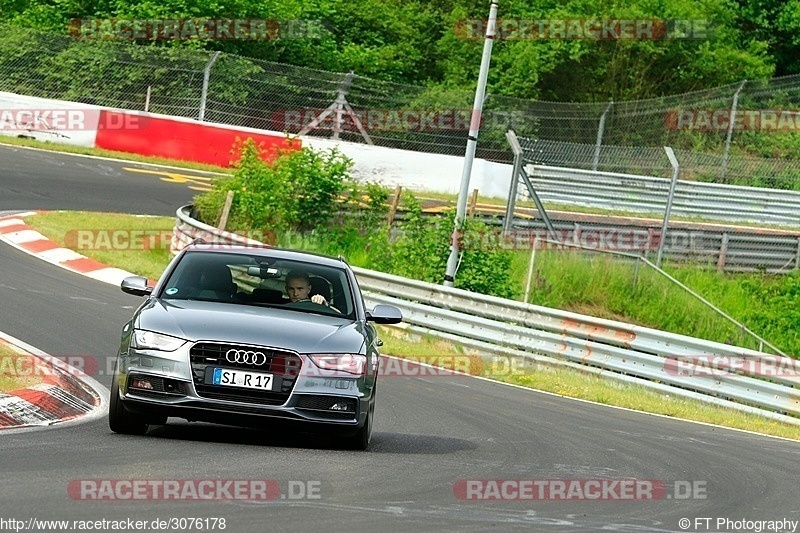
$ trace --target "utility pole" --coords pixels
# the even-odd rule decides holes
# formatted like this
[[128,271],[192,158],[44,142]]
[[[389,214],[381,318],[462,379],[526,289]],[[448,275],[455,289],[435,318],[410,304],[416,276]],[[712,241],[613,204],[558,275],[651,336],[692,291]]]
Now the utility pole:
[[455,280],[455,276],[459,261],[459,238],[461,227],[465,219],[466,204],[469,193],[469,185],[471,173],[481,121],[483,105],[493,42],[495,36],[498,0],[491,0],[491,4],[484,44],[483,52],[471,119],[463,170],[457,205],[454,230],[451,237],[450,255],[447,262],[444,285],[452,287]]

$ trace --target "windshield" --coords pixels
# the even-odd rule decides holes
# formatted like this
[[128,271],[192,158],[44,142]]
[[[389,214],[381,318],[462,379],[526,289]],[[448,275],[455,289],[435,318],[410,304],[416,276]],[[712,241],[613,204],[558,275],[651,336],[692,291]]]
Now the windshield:
[[198,300],[255,306],[278,307],[296,311],[310,312],[354,318],[352,294],[345,270],[313,263],[272,258],[262,252],[253,254],[191,251],[184,255],[162,287],[160,298],[174,300]]

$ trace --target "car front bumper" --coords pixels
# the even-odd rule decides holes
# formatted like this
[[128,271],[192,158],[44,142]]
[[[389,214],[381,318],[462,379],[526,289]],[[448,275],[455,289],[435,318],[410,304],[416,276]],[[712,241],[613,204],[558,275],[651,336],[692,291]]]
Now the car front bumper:
[[[193,421],[202,421],[248,427],[272,427],[278,425],[287,425],[310,430],[322,430],[346,434],[356,431],[364,424],[374,397],[374,376],[355,376],[344,372],[320,369],[306,355],[298,354],[299,368],[293,368],[291,375],[283,375],[283,390],[261,394],[235,387],[217,387],[204,384],[198,373],[197,364],[192,364],[189,353],[191,345],[187,345],[173,352],[129,348],[127,353],[120,354],[117,367],[117,380],[123,405],[130,411],[154,417],[178,417]],[[150,387],[134,386],[136,381],[146,382]],[[240,397],[237,392],[249,395]]]

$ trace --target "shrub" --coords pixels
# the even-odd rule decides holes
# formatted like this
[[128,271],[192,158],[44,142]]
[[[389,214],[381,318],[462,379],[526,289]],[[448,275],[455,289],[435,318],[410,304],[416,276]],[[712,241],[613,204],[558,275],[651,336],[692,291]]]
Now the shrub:
[[[424,217],[420,205],[413,195],[406,193],[404,203],[407,211],[405,220],[398,226],[398,234],[393,240],[387,254],[380,264],[383,270],[401,276],[440,284],[444,278],[452,234],[454,227],[452,213],[434,217]],[[515,297],[510,275],[511,253],[498,245],[484,242],[481,238],[489,229],[486,224],[470,219],[464,222],[461,232],[461,257],[454,285],[465,290],[507,298]],[[482,243],[478,246],[464,246],[464,243]]]
[[279,152],[276,158],[271,162],[264,161],[262,148],[250,138],[234,147],[234,151],[242,151],[232,176],[215,181],[213,190],[196,196],[194,200],[200,220],[216,226],[220,218],[228,191],[235,191],[226,229],[235,232],[259,229],[277,233],[288,231],[306,231],[329,224],[337,209],[337,198],[346,187],[352,162],[335,149],[321,152],[306,148],[294,151]]
[[[263,160],[261,148],[249,139],[234,148],[242,152],[232,176],[215,181],[212,190],[195,196],[195,206],[198,218],[205,223],[217,226],[228,192],[235,192],[225,229],[235,232],[254,230],[276,236],[270,244],[281,243],[334,256],[343,255],[353,264],[383,271],[418,280],[440,283],[444,278],[453,227],[451,216],[424,217],[420,204],[408,192],[403,196],[407,214],[392,236],[386,222],[388,191],[378,184],[357,182],[348,175],[352,162],[336,150],[318,152],[307,148],[278,155],[271,164]],[[478,246],[462,246],[462,255],[454,286],[472,291],[503,297],[514,297],[510,275],[511,253],[498,245],[482,243]],[[464,243],[482,242],[480,238],[489,228],[484,224],[471,219],[464,223],[461,233]]]

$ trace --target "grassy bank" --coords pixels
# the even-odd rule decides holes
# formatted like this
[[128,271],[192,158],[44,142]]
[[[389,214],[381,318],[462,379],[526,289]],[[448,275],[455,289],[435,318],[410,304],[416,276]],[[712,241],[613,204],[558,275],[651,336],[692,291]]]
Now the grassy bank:
[[34,386],[42,381],[41,377],[31,370],[31,365],[26,354],[22,354],[0,340],[0,392],[5,392]]
[[[640,262],[638,270],[634,261],[621,261],[606,255],[548,250],[536,252],[529,301],[537,304],[651,327],[662,330],[754,349],[761,348],[758,341],[675,283]],[[663,270],[711,302],[722,311],[790,356],[800,355],[800,315],[796,303],[800,290],[800,274],[796,271],[785,275],[733,274],[719,272],[712,268],[672,265],[666,263]],[[516,253],[512,266],[519,293],[524,295],[531,253]]]
[[[567,396],[669,416],[717,424],[800,440],[800,427],[778,423],[766,418],[711,406],[672,395],[660,394],[645,388],[614,382],[581,372],[540,366],[535,369],[503,376],[503,381]],[[581,264],[577,263],[570,270],[556,264],[546,267],[546,261],[556,261],[542,257],[537,267],[541,269],[538,275],[543,278],[541,298],[548,297],[599,316],[606,314],[632,322],[632,318],[604,308],[606,304],[634,314],[637,306],[625,304],[633,289],[623,269],[616,277],[609,274],[617,266],[601,263],[598,274],[580,276]],[[171,231],[173,220],[167,217],[145,217],[77,212],[50,212],[29,217],[25,220],[32,226],[56,241],[69,245],[67,235],[74,229],[142,229],[165,232]],[[385,353],[437,363],[455,360],[451,356],[468,358],[477,362],[483,354],[466,350],[432,338],[421,338],[406,334],[402,329],[382,328]],[[147,251],[77,249],[78,252],[117,267],[156,279],[168,262],[169,254],[165,247]],[[659,327],[659,314],[655,312],[660,300],[662,311],[670,295],[653,288],[651,326]],[[545,281],[549,274],[546,268],[560,269],[559,283]],[[661,315],[679,315],[687,310],[680,304],[673,304],[674,310]],[[473,374],[483,375],[483,365],[477,363],[469,366]],[[648,286],[647,278],[640,273],[637,285]],[[605,300],[591,301],[589,296],[594,292]],[[571,294],[581,296],[581,301],[570,302]],[[574,288],[566,288],[567,283],[581,284]],[[621,294],[611,294],[615,290]]]

